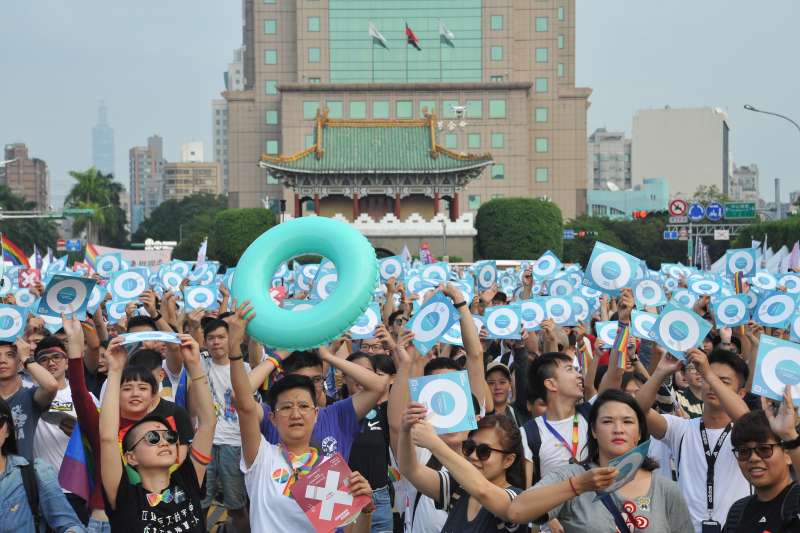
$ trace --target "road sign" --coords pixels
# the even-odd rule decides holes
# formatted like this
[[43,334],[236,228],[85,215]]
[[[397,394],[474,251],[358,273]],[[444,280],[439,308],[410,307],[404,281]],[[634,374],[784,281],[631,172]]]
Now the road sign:
[[677,240],[678,238],[678,231],[670,230],[668,230],[663,232],[663,239],[666,240]]
[[725,219],[751,219],[756,217],[756,204],[751,202],[738,202],[734,203],[725,203]]
[[689,208],[688,212],[688,216],[692,221],[697,222],[701,221],[705,217],[706,211],[703,205],[698,203],[693,203]]
[[563,239],[566,240],[571,240],[575,238],[575,235],[574,230],[570,229],[564,229],[563,232]]
[[684,224],[689,222],[689,220],[687,216],[670,216],[669,219],[669,223],[672,224]]
[[684,200],[680,199],[675,199],[670,202],[669,207],[669,211],[670,215],[675,216],[682,216],[686,215],[688,209],[688,205]]
[[58,239],[56,245],[57,252],[58,251],[66,251],[66,241],[63,239]]
[[726,240],[724,241],[730,240],[730,231],[726,229],[715,229],[714,232],[714,240]]
[[65,247],[66,251],[71,252],[77,252],[81,251],[82,247],[80,239],[71,239],[66,241]]
[[711,202],[706,208],[706,217],[709,221],[714,222],[718,222],[724,217],[725,213],[723,205],[717,202]]
[[95,209],[89,208],[66,208],[63,210],[63,214],[68,216],[85,215],[89,215],[94,214]]
[[678,240],[688,240],[688,229],[684,227],[682,227],[678,232]]

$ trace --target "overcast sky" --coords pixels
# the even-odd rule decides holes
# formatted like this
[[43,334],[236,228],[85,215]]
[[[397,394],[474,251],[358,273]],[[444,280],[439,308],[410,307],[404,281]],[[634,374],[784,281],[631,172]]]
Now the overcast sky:
[[[101,0],[24,0],[4,9],[0,48],[0,143],[26,142],[32,154],[49,162],[55,206],[59,206],[72,181],[66,172],[91,165],[91,127],[96,123],[98,103],[103,99],[109,107],[110,122],[115,131],[116,178],[128,187],[128,148],[145,144],[147,136],[156,133],[164,137],[166,159],[178,160],[181,142],[201,139],[211,160],[211,101],[222,90],[222,73],[241,41],[241,0],[140,0],[136,3]],[[728,111],[732,133],[731,147],[736,164],[757,163],[761,171],[761,197],[772,199],[774,177],[781,177],[784,196],[800,187],[797,157],[800,147],[800,132],[779,119],[743,111],[745,103],[786,114],[800,121],[800,74],[796,55],[800,47],[800,3],[795,0],[668,0],[577,0],[577,84],[592,88],[588,133],[599,127],[630,132],[634,113],[640,108],[714,106]]]

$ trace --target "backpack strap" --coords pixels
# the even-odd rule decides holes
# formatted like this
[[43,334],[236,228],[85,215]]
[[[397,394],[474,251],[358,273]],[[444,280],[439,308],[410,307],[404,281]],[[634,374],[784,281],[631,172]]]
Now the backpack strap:
[[747,496],[736,501],[729,510],[724,526],[724,531],[727,533],[732,533],[736,532],[743,516],[747,506],[755,496]]
[[539,452],[540,452],[542,442],[540,430],[536,421],[537,417],[530,420],[524,424],[523,429],[525,430],[526,440],[532,455],[532,461],[534,468],[532,483],[533,485],[541,478]]
[[795,531],[800,529],[800,485],[794,482],[784,499],[781,506],[781,514],[784,531]]
[[582,402],[576,406],[576,412],[584,418],[588,424],[589,417],[589,413],[592,408],[592,404],[588,402]]
[[39,494],[37,480],[34,465],[31,463],[19,466],[24,489],[26,493],[28,503],[34,522],[35,531],[40,531],[40,526],[42,522],[42,518],[39,500]]

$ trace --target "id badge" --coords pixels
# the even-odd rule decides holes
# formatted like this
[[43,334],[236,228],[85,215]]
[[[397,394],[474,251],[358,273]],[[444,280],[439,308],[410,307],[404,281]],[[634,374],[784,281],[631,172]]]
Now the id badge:
[[706,520],[701,523],[701,533],[721,533],[721,524],[713,520]]

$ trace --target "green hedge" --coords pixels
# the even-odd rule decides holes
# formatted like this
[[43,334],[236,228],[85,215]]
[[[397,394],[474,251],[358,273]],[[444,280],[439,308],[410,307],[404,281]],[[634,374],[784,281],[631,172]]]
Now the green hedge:
[[790,250],[793,246],[800,238],[800,216],[794,216],[778,221],[761,222],[750,226],[740,232],[732,243],[732,247],[739,248],[750,248],[752,239],[763,242],[766,236],[768,246],[777,251],[782,245],[786,245]]
[[549,249],[560,256],[562,252],[562,235],[563,231],[561,211],[555,203],[541,199],[519,198],[498,198],[485,203],[479,208],[476,219],[476,228],[478,232],[476,243],[476,257],[484,259],[535,259]]
[[261,208],[243,208],[239,209],[227,209],[217,213],[209,238],[208,247],[208,254],[210,258],[218,260],[226,266],[235,266],[243,252],[256,238],[276,224],[276,216],[272,211]]

